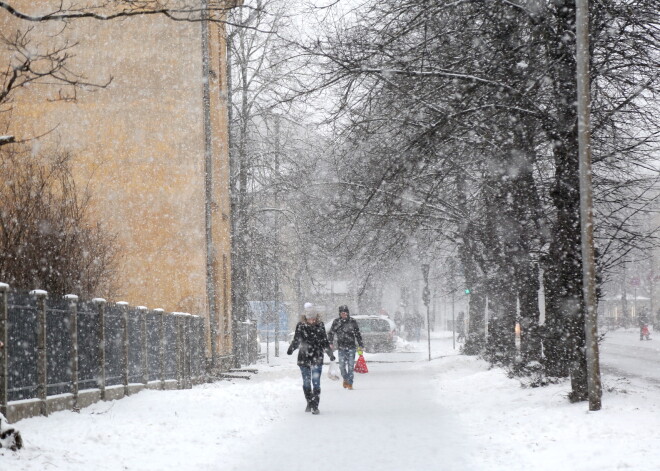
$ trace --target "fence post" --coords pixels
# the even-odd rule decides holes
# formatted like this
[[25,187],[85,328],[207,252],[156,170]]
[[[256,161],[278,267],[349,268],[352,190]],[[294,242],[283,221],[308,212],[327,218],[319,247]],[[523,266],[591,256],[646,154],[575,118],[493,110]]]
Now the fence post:
[[98,328],[97,333],[98,349],[99,375],[97,379],[97,386],[100,391],[101,400],[105,400],[106,396],[105,387],[106,383],[105,360],[105,308],[106,300],[102,298],[95,298],[91,301],[96,304],[98,316]]
[[158,350],[159,354],[159,368],[158,375],[160,382],[160,389],[165,389],[165,356],[164,335],[165,325],[164,327],[165,314],[164,309],[158,308],[153,310],[160,314],[158,325],[159,331],[159,346]]
[[185,313],[184,320],[184,366],[185,388],[192,388],[192,372],[191,363],[192,359],[191,348],[191,321],[192,317],[190,313]]
[[40,413],[46,417],[48,414],[46,402],[47,396],[47,363],[46,340],[46,305],[45,301],[47,296],[47,292],[43,290],[32,290],[30,294],[36,297],[37,303],[37,397],[40,402]]
[[148,383],[148,377],[147,338],[146,315],[148,308],[145,306],[138,306],[141,335],[142,364],[142,381],[145,386],[145,388]]
[[178,389],[185,389],[185,329],[184,331],[185,314],[181,312],[177,312],[177,340],[178,370]]
[[250,324],[249,328],[248,345],[249,345],[248,350],[248,358],[249,364],[255,364],[258,359],[258,352],[257,329],[256,322]]
[[198,315],[191,315],[191,338],[198,344],[198,348],[196,348],[196,354],[193,358],[191,354],[191,377],[194,384],[199,384],[200,380],[200,354],[204,351],[203,346],[203,335],[200,335],[200,319]]
[[77,311],[77,306],[78,296],[73,294],[68,294],[63,297],[68,301],[69,327],[69,333],[71,341],[71,345],[69,355],[69,364],[71,371],[71,393],[73,397],[73,409],[76,410],[77,406],[79,390],[79,368],[78,345]]
[[128,312],[128,302],[124,301],[121,301],[116,303],[120,307],[121,311],[122,347],[122,383],[124,387],[124,395],[129,396],[129,353]]
[[176,357],[177,385],[178,389],[183,389],[183,347],[183,343],[182,320],[183,316],[182,313],[176,312],[172,314],[175,316],[176,346]]
[[9,285],[5,283],[0,283],[0,413],[7,416],[8,392],[8,311],[7,307],[8,301],[8,293]]

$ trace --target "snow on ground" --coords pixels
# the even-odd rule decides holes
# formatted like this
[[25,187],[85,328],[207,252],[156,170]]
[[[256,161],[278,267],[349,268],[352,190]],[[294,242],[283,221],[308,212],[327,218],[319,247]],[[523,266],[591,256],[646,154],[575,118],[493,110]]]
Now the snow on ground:
[[[428,362],[427,342],[404,344],[395,353],[365,354],[371,372],[356,377],[355,390],[347,391],[324,375],[319,417],[306,413],[295,356],[285,356],[286,344],[280,346],[281,357],[269,356],[269,364],[258,363],[259,373],[250,380],[223,381],[178,391],[146,391],[118,401],[98,403],[77,413],[65,411],[16,423],[24,438],[25,448],[18,452],[0,449],[0,471],[82,470],[111,471],[128,470],[233,471],[356,469],[361,471],[472,470],[564,470],[569,471],[658,470],[660,459],[660,385],[647,375],[625,377],[619,373],[626,363],[604,374],[603,410],[589,413],[586,403],[568,404],[568,381],[542,388],[522,388],[519,381],[475,358],[458,355],[446,333],[438,333],[432,340],[432,362]],[[636,344],[633,330],[610,333],[602,347],[604,359],[623,345],[658,352],[653,342]]]

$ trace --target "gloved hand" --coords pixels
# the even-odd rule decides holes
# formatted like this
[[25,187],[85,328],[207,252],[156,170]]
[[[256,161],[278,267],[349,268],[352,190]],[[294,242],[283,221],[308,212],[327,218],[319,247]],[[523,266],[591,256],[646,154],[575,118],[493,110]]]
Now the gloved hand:
[[362,347],[358,347],[357,351],[358,355],[363,355],[363,351]]
[[293,351],[294,351],[292,347],[290,346],[287,351],[287,355],[292,355]]

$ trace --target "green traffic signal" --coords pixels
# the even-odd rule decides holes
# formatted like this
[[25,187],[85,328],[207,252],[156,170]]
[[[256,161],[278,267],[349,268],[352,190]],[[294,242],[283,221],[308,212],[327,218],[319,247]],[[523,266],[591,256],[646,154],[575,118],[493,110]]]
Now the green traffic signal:
[[471,292],[472,291],[468,288],[467,288],[464,290],[465,294],[470,294]]

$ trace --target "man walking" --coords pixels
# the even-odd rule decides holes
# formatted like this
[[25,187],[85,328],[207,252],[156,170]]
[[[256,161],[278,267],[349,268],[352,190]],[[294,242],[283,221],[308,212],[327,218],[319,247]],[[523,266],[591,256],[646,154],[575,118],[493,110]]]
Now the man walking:
[[338,360],[341,374],[344,380],[343,387],[350,390],[353,390],[354,369],[356,350],[356,342],[358,347],[357,351],[361,356],[363,347],[363,343],[360,331],[356,321],[350,317],[348,306],[342,304],[339,308],[339,317],[334,320],[328,335],[328,341],[332,347],[336,336],[337,340]]

